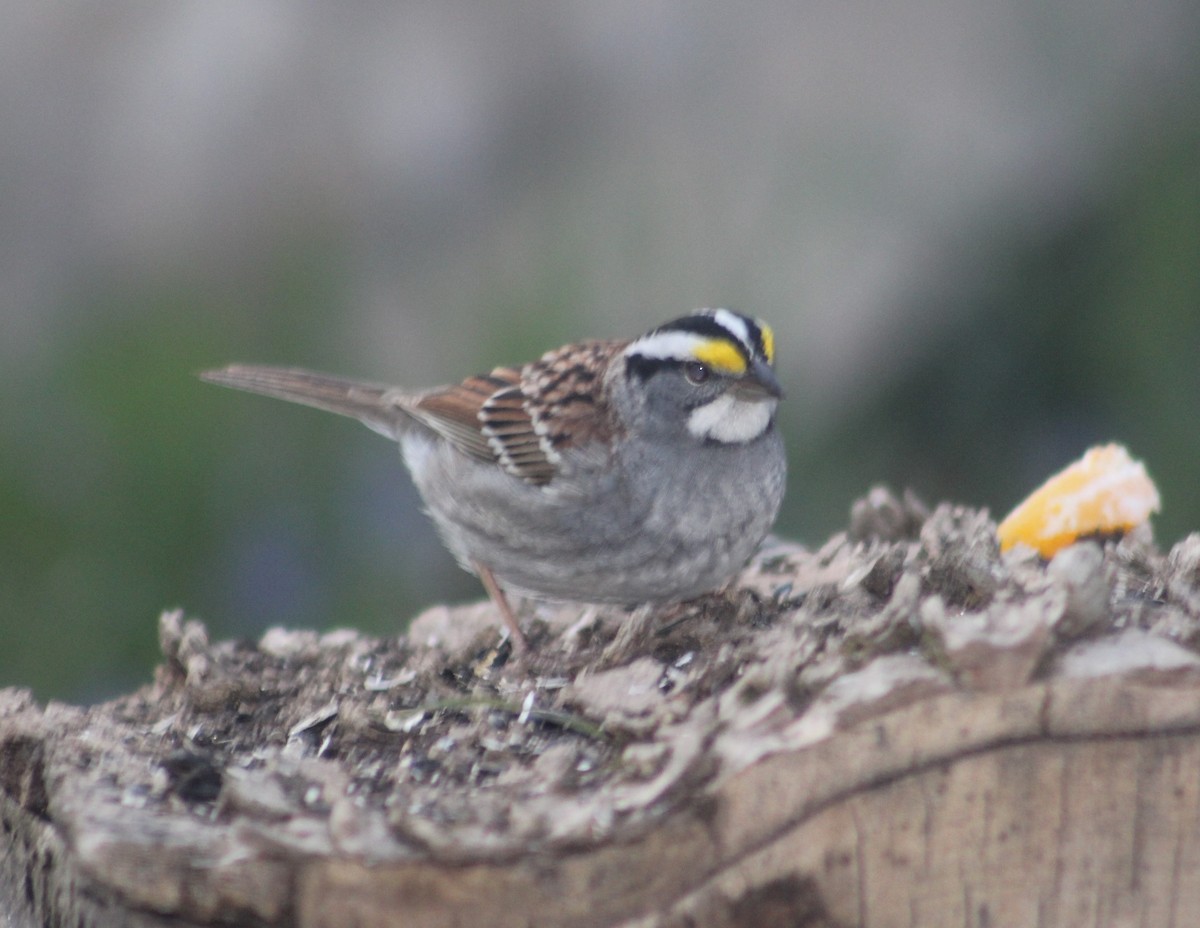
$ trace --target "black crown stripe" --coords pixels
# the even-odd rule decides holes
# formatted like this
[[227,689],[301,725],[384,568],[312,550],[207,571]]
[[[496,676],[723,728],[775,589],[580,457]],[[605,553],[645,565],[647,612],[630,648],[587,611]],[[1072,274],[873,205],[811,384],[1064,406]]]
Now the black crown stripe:
[[752,341],[755,355],[762,358],[766,359],[766,347],[763,336],[762,328],[755,320],[748,317],[742,317],[747,326],[748,332]]
[[748,363],[752,360],[746,347],[750,348],[754,356],[765,358],[765,345],[761,328],[753,318],[728,310],[724,310],[740,319],[745,325],[751,344],[747,346],[733,333],[717,322],[715,316],[701,313],[683,317],[664,324],[655,329],[653,333],[675,331],[692,333],[711,338],[721,338],[735,345]]
[[695,334],[710,338],[729,341],[740,347],[744,347],[736,336],[726,328],[717,322],[713,316],[705,315],[692,315],[683,317],[664,324],[655,329],[651,334],[655,334],[667,332],[683,332]]
[[[673,332],[681,332],[724,341],[735,346],[749,366],[755,357],[765,358],[766,350],[761,327],[754,319],[732,311],[725,310],[744,322],[751,343],[748,347],[739,337],[717,321],[714,315],[706,313],[696,313],[664,323],[648,333],[646,337]],[[635,352],[626,358],[629,371],[644,380],[656,372],[669,367],[677,367],[684,362],[678,359],[644,357]]]

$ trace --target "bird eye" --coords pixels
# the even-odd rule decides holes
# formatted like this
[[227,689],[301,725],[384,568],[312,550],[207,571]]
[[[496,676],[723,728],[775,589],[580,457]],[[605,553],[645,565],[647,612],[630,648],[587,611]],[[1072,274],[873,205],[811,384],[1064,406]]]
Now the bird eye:
[[684,364],[684,373],[686,378],[691,384],[696,385],[702,384],[708,380],[710,376],[710,371],[708,367],[701,363],[692,361]]

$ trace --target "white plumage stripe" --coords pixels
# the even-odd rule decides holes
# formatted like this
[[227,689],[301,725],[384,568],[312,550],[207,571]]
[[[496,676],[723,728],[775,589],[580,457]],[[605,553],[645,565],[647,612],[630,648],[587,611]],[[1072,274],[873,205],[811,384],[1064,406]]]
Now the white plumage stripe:
[[728,331],[753,355],[754,349],[747,326],[744,320],[736,314],[726,309],[716,309],[711,311],[713,319],[720,325]]
[[740,400],[727,393],[692,411],[688,419],[687,426],[690,433],[697,438],[714,440],[727,444],[739,444],[751,441],[762,435],[769,426],[776,405],[774,401],[750,401]]
[[626,355],[637,355],[645,358],[684,361],[693,359],[697,347],[711,340],[693,333],[674,331],[663,331],[650,334],[634,341],[626,350]]

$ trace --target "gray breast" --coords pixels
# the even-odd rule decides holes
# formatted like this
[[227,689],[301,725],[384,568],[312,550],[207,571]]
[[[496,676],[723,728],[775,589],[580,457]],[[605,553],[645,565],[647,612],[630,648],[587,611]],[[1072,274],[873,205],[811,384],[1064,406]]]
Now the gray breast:
[[568,476],[541,488],[524,483],[495,468],[462,456],[444,444],[421,439],[404,441],[405,460],[447,545],[467,569],[477,562],[489,566],[507,589],[541,598],[628,604],[685,599],[719,587],[739,571],[772,526],[782,498],[785,466],[782,442],[774,430],[758,441],[738,446],[707,445],[686,456],[652,442],[623,444],[617,451],[622,457],[617,467],[584,450],[568,463]]

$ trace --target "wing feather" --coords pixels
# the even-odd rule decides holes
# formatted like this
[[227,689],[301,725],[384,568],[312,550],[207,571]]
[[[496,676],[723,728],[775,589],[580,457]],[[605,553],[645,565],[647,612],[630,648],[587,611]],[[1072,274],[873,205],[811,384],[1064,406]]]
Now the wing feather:
[[409,414],[468,454],[480,460],[497,464],[510,474],[537,486],[547,484],[557,475],[564,449],[613,436],[614,428],[604,393],[596,389],[598,380],[614,355],[625,346],[625,342],[589,342],[552,351],[524,368],[497,368],[489,374],[467,378],[462,383],[423,394],[409,405]]

